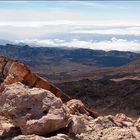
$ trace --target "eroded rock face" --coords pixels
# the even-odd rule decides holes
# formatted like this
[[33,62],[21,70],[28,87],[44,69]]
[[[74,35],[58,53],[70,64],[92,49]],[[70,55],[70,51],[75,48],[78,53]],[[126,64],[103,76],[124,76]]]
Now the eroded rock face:
[[69,109],[64,105],[63,104],[60,98],[58,98],[50,92],[44,89],[32,88],[31,89],[24,85],[20,83],[15,83],[8,86],[6,86],[5,90],[1,93],[0,98],[0,107],[1,111],[4,115],[10,119],[11,119],[15,126],[20,127],[21,130],[23,134],[43,134],[58,130],[58,129],[66,127],[68,123],[69,113]]
[[18,82],[21,82],[29,86],[30,87],[36,87],[45,89],[50,91],[56,96],[60,98],[64,102],[68,102],[66,101],[70,100],[70,97],[63,93],[60,89],[56,87],[47,80],[40,77],[31,72],[27,66],[23,63],[19,61],[15,60],[2,56],[0,56],[0,83],[6,84],[7,85]]

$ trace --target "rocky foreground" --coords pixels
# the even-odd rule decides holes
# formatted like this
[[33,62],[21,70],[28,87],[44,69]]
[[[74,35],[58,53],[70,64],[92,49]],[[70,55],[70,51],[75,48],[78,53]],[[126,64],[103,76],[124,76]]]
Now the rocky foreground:
[[0,97],[0,137],[4,139],[11,140],[9,139],[16,140],[71,140],[75,139],[80,140],[108,140],[131,139],[140,139],[140,118],[135,121],[121,113],[114,116],[108,115],[110,116],[100,116],[96,118],[91,117],[87,111],[86,111],[82,102],[74,99],[67,102],[63,103],[60,98],[58,98],[53,94],[50,91],[39,88],[30,88],[26,86],[21,83],[15,83],[10,85],[4,86],[1,92]]
[[[4,60],[0,62],[1,74],[0,99],[0,140],[122,140],[140,140],[140,118],[134,120],[128,117],[124,114],[120,113],[114,116],[110,115],[106,116],[99,116],[94,112],[90,111],[80,100],[72,99],[69,98],[68,101],[65,100],[63,94],[59,89],[54,87],[57,91],[53,94],[53,90],[46,89],[47,85],[51,85],[47,80],[46,84],[44,79],[43,82],[45,86],[39,85],[39,87],[35,86],[36,84],[29,86],[29,80],[32,85],[32,78],[27,80],[27,76],[23,76],[24,65],[18,62],[12,61],[13,65],[12,63],[9,67],[8,63],[10,59],[6,59],[7,61],[5,64],[5,59],[1,59]],[[28,76],[30,77],[31,71]],[[28,72],[28,69],[24,70]],[[26,85],[24,84],[26,80]],[[61,95],[59,98],[59,94]]]

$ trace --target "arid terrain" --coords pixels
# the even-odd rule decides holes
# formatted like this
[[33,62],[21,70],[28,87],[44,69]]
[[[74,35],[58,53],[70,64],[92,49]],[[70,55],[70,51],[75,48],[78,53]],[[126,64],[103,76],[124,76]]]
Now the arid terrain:
[[[140,120],[138,112],[139,106],[138,98],[139,100],[139,92],[128,94],[130,93],[132,88],[133,92],[139,88],[135,86],[139,84],[135,81],[131,83],[134,87],[129,86],[126,92],[121,90],[120,89],[125,87],[125,83],[121,88],[119,82],[101,80],[97,82],[90,80],[84,80],[70,83],[65,83],[65,87],[67,94],[70,88],[69,86],[73,85],[73,89],[71,89],[70,93],[73,92],[73,94],[66,95],[65,93],[45,79],[40,77],[32,72],[25,64],[19,61],[2,56],[0,58],[0,139],[5,140],[90,140],[88,139],[97,140],[113,140],[126,139],[136,140],[140,139]],[[131,118],[120,112],[124,109],[126,112],[131,110],[133,114],[139,118]],[[112,114],[114,111],[114,115],[106,115],[105,117],[101,112],[107,108],[109,114]],[[83,100],[72,99],[71,97],[77,98]],[[131,101],[129,98],[133,99],[132,100],[131,104],[129,101]],[[99,90],[100,87],[103,90]],[[94,102],[97,102],[96,106]],[[115,111],[119,112],[115,114]],[[120,93],[117,92],[119,89]],[[86,105],[83,104],[85,101]],[[99,113],[96,112],[98,109]],[[90,92],[93,90],[95,92]]]
[[139,117],[140,113],[140,105],[139,101],[140,95],[140,59],[140,54],[129,52],[125,52],[113,51],[107,52],[98,50],[82,49],[77,49],[55,48],[43,48],[24,46],[20,46],[9,44],[5,46],[0,46],[0,53],[7,56],[21,60],[28,65],[33,72],[39,75],[60,88],[64,92],[71,97],[82,100],[91,110],[99,112],[100,114],[107,115],[112,114],[112,115],[122,112],[134,118]]
[[[140,54],[135,53],[131,52],[111,51],[107,52],[101,50],[81,49],[72,48],[70,49],[66,48],[54,47],[53,48],[49,47],[31,47],[27,45],[16,45],[9,44],[5,45],[0,45],[0,55],[2,55],[21,60],[26,63],[30,67],[32,71],[38,74],[43,77],[48,78],[51,82],[56,83],[64,82],[69,81],[74,81],[88,78],[93,79],[99,79],[108,77],[113,78],[118,78],[124,76],[133,76],[140,72],[138,71],[139,67],[139,64]],[[131,66],[127,65],[129,63],[133,61],[135,61]]]
[[[34,139],[41,140],[74,140],[86,140],[90,139],[97,140],[105,140],[110,138],[110,140],[127,139],[132,139],[136,140],[140,139],[140,120],[139,122],[140,111],[140,54],[129,52],[125,52],[113,51],[109,52],[84,49],[47,48],[40,48],[25,46],[18,46],[9,44],[5,46],[0,46],[0,54],[5,55],[9,57],[19,59],[17,60],[13,60],[7,57],[1,56],[0,63],[0,74],[1,90],[0,103],[1,113],[0,131],[2,139],[23,140],[30,140]],[[21,60],[24,64],[20,62]]]
[[2,0],[0,3],[0,140],[140,140],[140,1],[138,0],[61,0],[8,0]]
[[57,86],[70,96],[74,98],[82,100],[87,106],[93,110],[98,112],[103,115],[113,114],[111,115],[113,115],[117,113],[117,112],[121,112],[126,114],[129,116],[136,118],[140,116],[140,81],[138,80],[125,80],[117,82],[109,80],[93,80],[86,79],[82,80],[70,82],[67,82],[59,84],[57,84]]

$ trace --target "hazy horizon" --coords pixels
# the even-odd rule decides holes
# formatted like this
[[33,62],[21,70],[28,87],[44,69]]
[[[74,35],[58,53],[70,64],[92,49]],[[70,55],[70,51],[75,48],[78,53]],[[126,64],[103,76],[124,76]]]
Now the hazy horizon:
[[70,47],[85,48],[105,50],[110,50],[131,51],[135,52],[140,51],[140,19],[139,15],[140,11],[140,1],[78,1],[0,1],[0,31],[1,35],[0,39],[12,41],[17,43],[21,42],[29,44],[35,44],[39,46],[65,46]]

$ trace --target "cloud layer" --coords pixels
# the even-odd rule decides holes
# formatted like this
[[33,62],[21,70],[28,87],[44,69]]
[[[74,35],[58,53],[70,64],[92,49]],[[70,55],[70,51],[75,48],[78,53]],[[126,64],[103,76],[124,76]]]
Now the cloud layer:
[[[96,50],[103,50],[107,51],[114,50],[125,51],[140,52],[140,41],[134,40],[136,41],[129,41],[122,39],[118,39],[114,37],[112,38],[110,39],[112,40],[106,40],[97,42],[92,40],[88,41],[85,41],[74,39],[70,41],[68,41],[57,39],[41,40],[36,39],[28,40],[23,40],[21,41],[20,42],[29,44],[29,45],[34,46],[51,47],[68,47],[72,48],[70,47],[79,48],[88,48]],[[19,41],[16,41],[16,43],[20,43],[19,42]]]
[[140,11],[139,2],[116,2],[110,1],[106,2],[90,1],[70,1],[66,2],[60,1],[59,2],[55,1],[34,2],[32,1],[12,2],[0,2],[0,39],[13,41],[14,42],[19,42],[28,43],[32,45],[44,46],[62,46],[69,47],[86,48],[108,50],[135,51],[140,51],[139,47],[140,45],[140,20],[139,15]]

